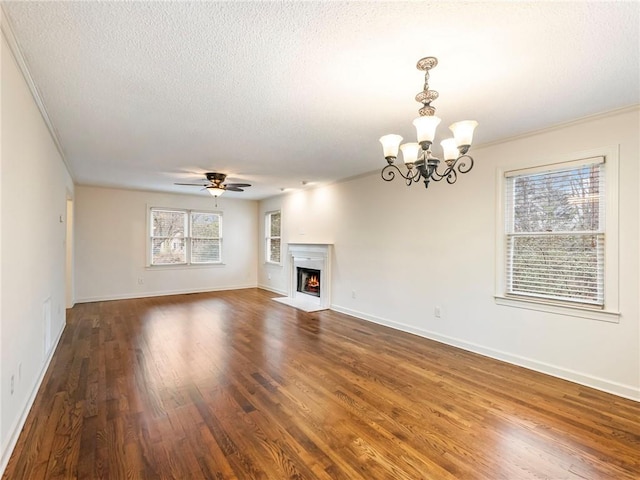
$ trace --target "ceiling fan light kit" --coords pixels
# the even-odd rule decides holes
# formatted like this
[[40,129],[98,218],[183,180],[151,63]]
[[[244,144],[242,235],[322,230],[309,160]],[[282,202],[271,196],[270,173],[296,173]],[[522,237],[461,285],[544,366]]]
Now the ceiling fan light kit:
[[[420,116],[413,121],[417,134],[417,142],[401,144],[402,139],[401,135],[391,134],[379,138],[383,148],[383,154],[388,163],[381,171],[381,178],[386,181],[392,181],[398,173],[405,180],[407,187],[422,179],[427,189],[431,180],[440,181],[445,178],[450,185],[456,182],[458,173],[463,174],[467,173],[473,168],[474,162],[473,158],[467,154],[471,146],[473,135],[477,122],[472,120],[456,122],[449,127],[453,133],[453,138],[449,138],[442,141],[443,157],[447,168],[441,173],[437,171],[441,160],[432,155],[431,149],[435,136],[436,129],[441,119],[435,116],[435,108],[430,103],[439,97],[438,91],[428,89],[429,71],[439,63],[435,57],[426,57],[419,60],[416,66],[418,70],[425,72],[425,79],[423,91],[418,93],[414,99],[423,105],[418,111]],[[405,174],[395,163],[400,148],[406,169]]]
[[205,187],[210,194],[216,198],[222,195],[225,191],[225,189],[219,186],[209,186]]

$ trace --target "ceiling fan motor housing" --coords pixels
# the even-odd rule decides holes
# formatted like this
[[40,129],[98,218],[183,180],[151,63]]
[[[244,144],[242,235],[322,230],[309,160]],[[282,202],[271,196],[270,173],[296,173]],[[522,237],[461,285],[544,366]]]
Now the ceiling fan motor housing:
[[225,180],[226,176],[227,175],[223,173],[209,172],[206,175],[207,180],[216,184],[220,184]]

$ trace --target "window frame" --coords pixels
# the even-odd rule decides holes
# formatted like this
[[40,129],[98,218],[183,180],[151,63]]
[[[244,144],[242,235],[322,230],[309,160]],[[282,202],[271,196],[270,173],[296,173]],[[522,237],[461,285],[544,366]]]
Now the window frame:
[[[264,230],[265,236],[264,250],[265,254],[265,263],[273,265],[282,265],[282,214],[281,210],[274,210],[272,211],[265,212]],[[271,259],[271,253],[270,244],[273,239],[280,239],[280,261],[275,261]],[[271,217],[275,214],[280,214],[280,227],[279,236],[271,236]]]
[[[147,256],[146,267],[155,269],[162,268],[199,268],[223,265],[223,213],[220,211],[215,211],[200,209],[190,209],[167,207],[147,206]],[[185,262],[175,263],[159,264],[153,263],[153,240],[159,238],[167,238],[163,237],[153,236],[153,211],[159,211],[180,212],[185,215],[185,230],[183,238],[185,242]],[[192,258],[192,241],[203,238],[219,240],[219,260],[212,262],[194,262]],[[192,229],[193,214],[210,214],[218,216],[219,228],[219,237],[193,237],[192,233]]]
[[[494,297],[496,304],[524,309],[617,323],[619,319],[619,220],[618,216],[619,204],[619,146],[615,145],[557,156],[544,162],[526,161],[514,168],[498,168],[496,172],[496,249],[495,292]],[[540,171],[565,168],[574,163],[594,157],[604,157],[604,167],[602,171],[605,186],[604,205],[604,225],[602,229],[605,233],[604,264],[604,307],[565,302],[558,300],[507,294],[507,232],[505,226],[507,212],[506,205],[506,188],[507,176],[516,172],[533,173]]]

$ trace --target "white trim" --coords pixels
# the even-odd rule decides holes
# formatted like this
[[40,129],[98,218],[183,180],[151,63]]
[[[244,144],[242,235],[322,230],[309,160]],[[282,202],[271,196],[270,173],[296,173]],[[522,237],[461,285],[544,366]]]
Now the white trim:
[[424,329],[413,327],[405,324],[374,316],[332,304],[331,309],[338,312],[398,330],[413,334],[471,352],[541,373],[572,382],[625,398],[640,402],[640,388],[611,381],[573,370],[495,349],[489,348],[453,337],[446,336]]
[[[576,168],[589,165],[602,164],[606,162],[604,156],[595,156],[590,158],[581,158],[577,160],[558,162],[532,167],[505,171],[505,178],[508,178],[523,175],[529,175],[566,170],[570,170]],[[562,163],[563,168],[559,169],[558,167],[558,163]]]
[[[542,311],[617,323],[620,315],[619,308],[619,145],[610,145],[588,150],[558,155],[550,159],[542,165],[532,160],[519,169],[496,168],[496,178],[495,267],[495,302],[499,305]],[[539,167],[544,169],[580,159],[592,159],[601,157],[605,159],[605,204],[606,208],[605,219],[605,261],[604,310],[594,310],[578,305],[559,305],[555,302],[545,302],[544,298],[533,301],[525,297],[506,297],[506,270],[504,225],[505,219],[505,179],[508,173],[513,171],[518,172],[530,171]]]
[[269,291],[278,294],[285,296],[287,295],[287,292],[283,290],[277,289],[267,285],[261,284],[257,284],[257,288]]
[[203,293],[219,291],[238,290],[245,289],[258,288],[256,284],[249,285],[233,285],[218,287],[214,287],[199,289],[169,290],[165,291],[131,293],[123,294],[104,295],[93,297],[87,297],[76,299],[76,303],[88,303],[102,301],[108,301],[129,299],[144,298],[175,295],[179,295],[197,293]]
[[502,295],[495,295],[494,298],[497,305],[533,310],[562,315],[602,321],[613,323],[619,323],[620,319],[620,312],[579,306],[566,304],[557,304],[551,301],[546,301],[542,299],[521,297],[515,298]]
[[224,267],[228,264],[221,262],[217,263],[198,263],[190,264],[186,263],[172,264],[163,264],[144,266],[145,270],[150,271],[175,270],[192,270],[196,269],[217,268]]
[[4,6],[0,5],[2,12],[0,19],[0,28],[6,40],[18,67],[22,74],[30,92],[60,156],[69,174],[73,181],[74,177],[73,172],[62,147],[57,131],[48,113],[43,100],[34,81],[14,32],[8,16],[4,10]]
[[567,128],[599,120],[640,110],[640,103],[635,103],[629,105],[581,117],[580,118],[537,129],[488,142],[480,144],[474,144],[474,152],[481,148],[485,148],[513,142],[517,140],[528,138],[551,132],[553,132]]
[[9,430],[8,440],[2,447],[2,456],[0,462],[0,477],[4,473],[23,428],[24,428],[28,415],[35,401],[37,394],[47,372],[57,347],[66,327],[66,321],[59,332],[56,339],[53,343],[39,375],[25,404],[21,414],[15,421]]
[[605,309],[608,311],[619,311],[619,199],[619,144],[601,149],[606,162],[605,173],[605,188],[606,200],[605,223],[606,227],[605,250]]

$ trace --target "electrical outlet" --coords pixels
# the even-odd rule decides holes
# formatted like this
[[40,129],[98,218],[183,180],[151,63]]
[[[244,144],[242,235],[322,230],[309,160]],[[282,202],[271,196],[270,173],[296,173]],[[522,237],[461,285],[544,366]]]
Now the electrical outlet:
[[10,394],[13,395],[14,391],[14,385],[15,381],[13,373],[10,378]]
[[434,309],[434,316],[437,318],[441,318],[441,314],[442,314],[440,306],[436,306]]
[[352,297],[352,299],[356,299],[356,292],[357,291],[353,290],[351,295]]
[[143,285],[144,283],[144,279],[141,277],[139,277],[138,280],[138,285]]
[[269,273],[268,276],[268,280],[271,280],[272,276],[271,278],[271,273]]

